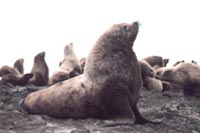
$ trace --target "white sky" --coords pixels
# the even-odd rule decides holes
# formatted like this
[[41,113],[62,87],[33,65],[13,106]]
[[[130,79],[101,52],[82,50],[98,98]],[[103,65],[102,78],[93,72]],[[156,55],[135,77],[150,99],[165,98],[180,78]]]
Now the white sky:
[[193,59],[199,62],[200,53],[198,47],[200,44],[200,1],[196,0],[97,0],[18,0],[0,0],[0,66],[4,65],[8,65],[12,66],[15,60],[19,58],[24,58],[25,71],[30,73],[33,63],[33,59],[36,54],[43,51],[46,51],[46,60],[51,73],[58,68],[59,61],[63,59],[63,47],[70,42],[73,42],[75,51],[79,58],[86,56],[97,38],[109,27],[116,23],[127,22],[140,21],[141,25],[139,33],[135,43],[134,49],[139,59],[151,55],[160,55],[166,58],[170,58],[172,65],[176,60],[180,60],[184,59],[189,61]]

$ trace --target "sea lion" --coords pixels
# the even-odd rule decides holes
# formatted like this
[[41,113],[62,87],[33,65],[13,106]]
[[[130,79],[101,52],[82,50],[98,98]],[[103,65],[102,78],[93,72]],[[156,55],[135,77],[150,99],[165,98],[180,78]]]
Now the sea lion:
[[76,71],[71,71],[59,69],[59,70],[54,72],[50,78],[49,81],[49,85],[52,85],[59,82],[72,78],[79,75],[79,74],[76,73]]
[[23,74],[24,70],[23,65],[24,61],[25,60],[21,58],[17,60],[16,61],[13,66],[14,67],[12,67],[5,65],[0,68],[0,77],[2,77],[8,74],[14,74],[18,75]]
[[194,93],[199,91],[196,89],[200,89],[200,66],[196,65],[198,64],[190,63],[184,63],[182,62],[171,68],[164,68],[158,69],[156,73],[156,77],[161,80],[170,82],[182,85],[184,87],[183,89],[184,95],[197,95]]
[[2,77],[8,74],[13,74],[20,75],[19,71],[14,68],[13,68],[9,66],[5,65],[1,67],[0,70],[0,77]]
[[79,73],[81,73],[81,69],[80,66],[79,61],[75,53],[74,52],[73,47],[73,43],[69,43],[69,44],[65,46],[64,51],[64,58],[62,62],[60,64],[60,69],[67,70],[74,70]]
[[59,67],[60,65],[59,70],[55,71],[52,75],[49,80],[49,85],[52,85],[58,82],[60,82],[81,74],[82,72],[81,73],[81,68],[78,60],[73,50],[73,44],[71,43],[67,45],[66,45],[64,49],[64,58],[62,62],[61,60]]
[[13,67],[7,66],[6,65],[1,67],[0,71],[1,81],[2,84],[9,84],[7,83],[14,85],[18,85],[23,86],[27,85],[27,84],[29,80],[33,75],[29,73],[28,73],[24,75],[23,76],[24,70],[23,65],[24,59],[21,58],[19,59],[14,63]]
[[132,49],[133,43],[135,40],[138,33],[139,27],[138,21],[130,24],[125,23],[114,25],[99,38],[87,57],[86,65],[83,74],[56,84],[45,89],[34,92],[28,95],[23,102],[23,106],[26,111],[32,114],[45,114],[49,115],[53,117],[62,118],[71,118],[78,119],[91,118],[108,119],[108,118],[124,120],[130,120],[136,123],[142,124],[150,121],[143,118],[139,111],[137,107],[137,102],[139,98],[140,92],[142,85],[142,79],[140,69],[136,55]]
[[32,85],[40,86],[44,86],[48,84],[49,74],[49,70],[45,60],[45,52],[40,52],[42,53],[38,53],[34,58],[34,62],[31,72],[33,75],[33,77],[29,80],[29,84]]
[[168,83],[164,83],[160,80],[155,78],[154,79],[155,71],[151,66],[151,65],[144,60],[139,60],[139,64],[141,69],[141,72],[143,83],[144,88],[148,89],[146,90],[151,90],[161,92],[165,90],[165,86],[169,87],[166,84]]
[[33,74],[29,73],[28,74],[22,75],[12,74],[8,74],[2,77],[1,82],[4,84],[8,84],[9,83],[13,85],[15,85],[24,86],[28,84],[29,80],[29,79],[33,77]]
[[13,66],[13,68],[15,68],[17,70],[19,71],[17,72],[21,72],[19,73],[24,74],[24,68],[23,63],[24,65],[24,60],[25,59],[21,58],[17,60],[16,61]]
[[144,80],[147,76],[150,77],[154,77],[155,71],[154,70],[149,63],[148,63],[144,60],[139,60],[139,62],[138,62],[140,66],[142,78],[143,80],[144,82]]
[[147,62],[156,70],[161,67],[162,67],[166,66],[169,61],[169,59],[164,59],[160,56],[149,56],[144,58],[141,60],[145,60]]

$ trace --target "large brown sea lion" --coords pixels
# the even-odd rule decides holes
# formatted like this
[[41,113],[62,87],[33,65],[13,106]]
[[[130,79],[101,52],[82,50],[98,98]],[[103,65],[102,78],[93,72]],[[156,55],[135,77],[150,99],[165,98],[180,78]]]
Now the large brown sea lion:
[[8,74],[13,74],[20,75],[19,71],[14,68],[13,68],[9,66],[5,65],[1,67],[0,70],[0,77],[2,77]]
[[48,84],[49,74],[49,70],[45,60],[45,52],[42,52],[38,54],[34,57],[34,62],[31,72],[33,75],[33,77],[29,80],[29,84],[39,86],[44,86]]
[[141,123],[151,122],[143,118],[139,111],[137,106],[137,102],[139,98],[140,92],[142,85],[142,79],[140,69],[136,55],[132,49],[132,47],[138,33],[139,27],[138,21],[130,24],[125,23],[114,25],[99,38],[87,57],[87,62],[83,74],[62,82],[56,84],[48,88],[34,92],[28,95],[25,99],[23,104],[26,111],[32,114],[46,114],[54,117],[61,118],[73,118],[77,119],[84,118],[94,118],[105,119],[110,118],[120,120],[130,120],[133,122],[143,124]]

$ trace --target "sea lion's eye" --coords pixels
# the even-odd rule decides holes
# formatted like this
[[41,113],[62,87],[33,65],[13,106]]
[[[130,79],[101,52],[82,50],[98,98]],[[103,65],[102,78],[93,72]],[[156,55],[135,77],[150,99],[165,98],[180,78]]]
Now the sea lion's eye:
[[129,31],[129,27],[126,25],[124,25],[123,28],[124,29],[127,31]]

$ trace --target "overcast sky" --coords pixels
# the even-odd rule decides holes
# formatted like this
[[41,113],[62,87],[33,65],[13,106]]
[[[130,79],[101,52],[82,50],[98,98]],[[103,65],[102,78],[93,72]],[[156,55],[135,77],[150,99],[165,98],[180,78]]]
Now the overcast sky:
[[200,40],[200,5],[198,0],[97,0],[31,0],[0,0],[0,66],[4,65],[8,65],[12,66],[15,60],[19,58],[24,58],[25,71],[30,73],[33,63],[33,59],[36,54],[43,51],[46,51],[46,60],[51,73],[58,68],[59,61],[63,59],[63,47],[67,44],[73,41],[75,52],[79,58],[86,56],[98,37],[108,28],[114,24],[124,22],[129,23],[135,21],[139,21],[141,24],[140,30],[137,38],[135,42],[134,49],[139,59],[152,55],[159,55],[165,58],[170,58],[171,64],[178,60],[184,59],[188,61],[193,59],[200,62],[200,54],[199,50]]

